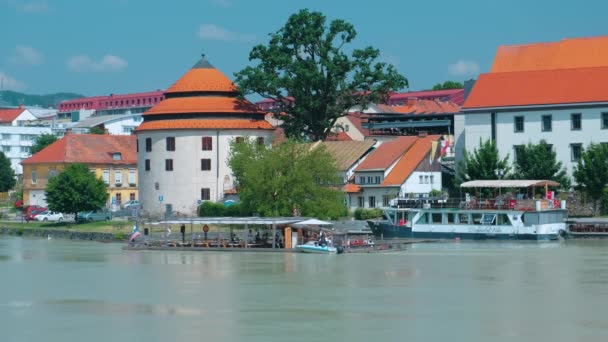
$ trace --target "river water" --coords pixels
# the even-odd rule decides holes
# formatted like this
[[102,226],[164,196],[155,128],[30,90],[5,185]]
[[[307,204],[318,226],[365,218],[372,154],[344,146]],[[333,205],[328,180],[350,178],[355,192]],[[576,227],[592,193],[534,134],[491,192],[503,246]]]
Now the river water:
[[382,254],[321,255],[258,253],[123,251],[120,244],[0,237],[0,341],[393,341],[608,341],[608,241],[573,241],[550,243],[481,243],[467,242],[413,245],[407,251]]

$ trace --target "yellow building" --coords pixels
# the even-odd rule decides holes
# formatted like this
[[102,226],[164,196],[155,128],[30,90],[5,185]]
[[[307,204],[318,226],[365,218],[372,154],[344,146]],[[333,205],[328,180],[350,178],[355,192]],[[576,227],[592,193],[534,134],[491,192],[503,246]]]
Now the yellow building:
[[47,206],[45,191],[49,179],[60,173],[67,165],[77,163],[85,164],[93,172],[107,184],[109,193],[108,206],[114,204],[119,205],[130,200],[138,199],[137,149],[135,136],[82,134],[66,134],[64,137],[22,162],[23,168],[23,201],[25,205]]

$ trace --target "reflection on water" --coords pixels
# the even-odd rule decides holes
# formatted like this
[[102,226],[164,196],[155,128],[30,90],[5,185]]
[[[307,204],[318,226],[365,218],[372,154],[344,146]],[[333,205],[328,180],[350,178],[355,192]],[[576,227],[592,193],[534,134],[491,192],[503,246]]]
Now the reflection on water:
[[71,241],[0,238],[0,318],[3,341],[96,341],[171,340],[274,341],[328,340],[487,341],[599,341],[608,340],[608,309],[604,304],[608,298],[608,241],[570,241],[554,243],[483,243],[468,242],[415,245],[399,253],[346,255],[319,255],[255,253],[149,252],[122,251],[121,245]]

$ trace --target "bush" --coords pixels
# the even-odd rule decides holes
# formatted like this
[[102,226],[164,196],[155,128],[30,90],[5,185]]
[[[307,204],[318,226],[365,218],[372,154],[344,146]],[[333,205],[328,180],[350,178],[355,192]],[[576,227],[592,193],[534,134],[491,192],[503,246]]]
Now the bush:
[[366,220],[371,219],[378,218],[383,216],[383,213],[381,209],[376,209],[378,208],[371,209],[357,208],[355,211],[354,216],[356,220]]
[[207,201],[201,204],[199,208],[199,216],[204,217],[216,217],[225,216],[225,212],[226,208],[224,204]]
[[601,202],[601,215],[608,215],[608,188],[604,189],[604,190]]

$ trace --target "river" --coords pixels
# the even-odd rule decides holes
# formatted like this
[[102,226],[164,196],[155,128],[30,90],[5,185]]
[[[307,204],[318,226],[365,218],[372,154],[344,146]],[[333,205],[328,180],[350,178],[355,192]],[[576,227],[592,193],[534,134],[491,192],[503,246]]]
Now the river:
[[405,251],[382,254],[317,255],[298,254],[155,251],[123,251],[120,244],[17,238],[0,238],[0,337],[4,341],[326,341],[608,341],[608,241],[573,241],[550,243],[484,243],[466,242],[413,245]]

